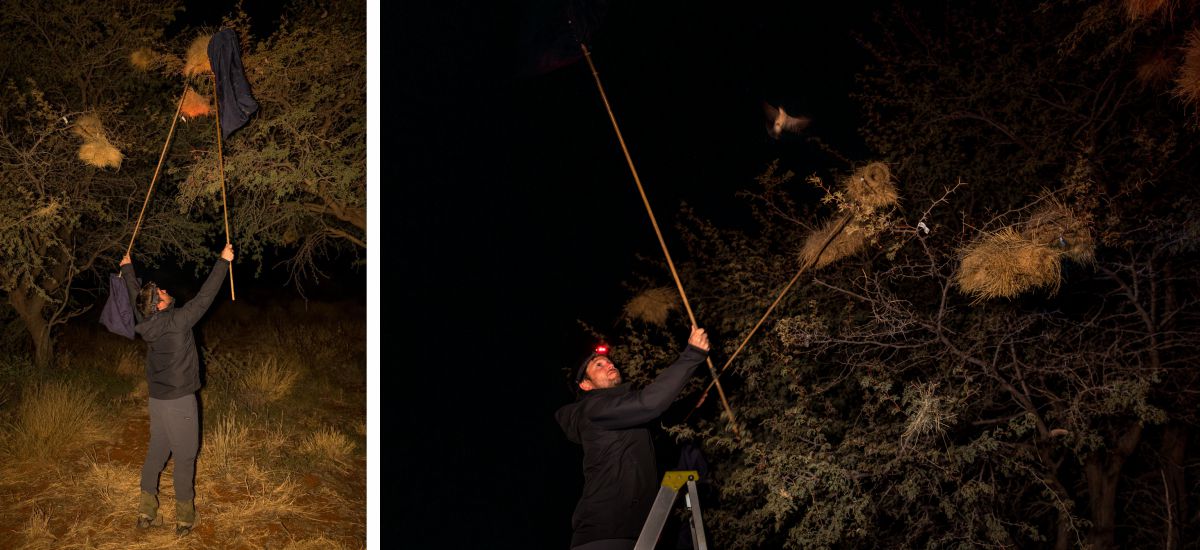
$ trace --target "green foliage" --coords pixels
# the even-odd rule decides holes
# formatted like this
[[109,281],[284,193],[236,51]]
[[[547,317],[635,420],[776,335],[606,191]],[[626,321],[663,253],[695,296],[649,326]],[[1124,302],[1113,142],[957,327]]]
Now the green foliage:
[[[261,42],[245,45],[244,67],[261,110],[248,124],[225,142],[225,171],[232,204],[231,230],[247,258],[269,247],[292,252],[288,264],[294,275],[319,276],[316,261],[343,251],[358,255],[366,246],[366,45],[364,4],[350,2],[321,7],[298,4],[295,18],[285,18],[279,30]],[[181,185],[177,201],[182,211],[220,207],[220,181],[215,153],[201,157]],[[246,20],[233,21],[248,36]]]
[[[735,377],[722,377],[745,435],[735,439],[710,403],[694,425],[671,428],[677,438],[701,441],[714,467],[720,497],[707,512],[710,536],[723,548],[759,548],[1058,546],[1162,545],[1161,511],[1184,501],[1162,493],[1168,469],[1154,449],[1165,426],[1196,425],[1195,394],[1178,390],[1197,378],[1199,267],[1194,258],[1197,153],[1179,145],[1195,136],[1182,107],[1135,80],[1137,51],[1170,42],[1173,27],[1157,20],[1129,23],[1114,4],[1047,3],[1031,13],[1023,6],[1004,3],[947,7],[927,17],[900,9],[882,22],[881,36],[865,44],[877,60],[860,76],[867,142],[895,169],[903,198],[900,209],[882,217],[878,239],[859,253],[802,278],[734,363]],[[772,165],[745,194],[758,225],[752,232],[723,230],[684,209],[680,226],[691,258],[679,268],[687,288],[704,290],[692,307],[713,336],[715,363],[729,356],[800,265],[796,253],[810,230],[838,213],[838,189],[828,189],[825,202],[807,207],[794,199],[808,192]],[[1029,293],[1013,300],[974,303],[953,285],[960,250],[979,230],[1014,224],[1046,195],[1058,198],[1084,214],[1098,243],[1094,266],[1066,266],[1061,294]],[[619,337],[636,343],[652,337],[652,328],[628,324]],[[919,220],[933,229],[928,235],[913,228]]]
[[[125,2],[118,6],[82,2],[10,2],[0,14],[0,35],[5,36],[4,102],[0,103],[0,248],[0,291],[22,322],[32,342],[35,362],[44,367],[50,363],[53,329],[88,307],[73,300],[72,289],[103,271],[114,269],[135,221],[141,193],[151,176],[170,116],[162,112],[170,106],[160,93],[162,82],[136,73],[127,61],[130,50],[157,39],[176,11],[175,2]],[[155,254],[171,252],[184,259],[195,257],[200,235],[199,225],[153,207],[144,222],[138,250]],[[109,139],[124,153],[125,161],[119,170],[93,168],[77,158],[81,141],[74,128],[84,115],[94,115],[100,120]]]

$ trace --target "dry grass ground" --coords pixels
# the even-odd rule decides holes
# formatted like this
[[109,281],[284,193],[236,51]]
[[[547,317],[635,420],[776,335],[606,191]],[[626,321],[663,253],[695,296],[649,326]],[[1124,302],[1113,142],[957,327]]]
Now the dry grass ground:
[[172,462],[160,478],[160,525],[144,531],[134,528],[140,471],[148,439],[148,421],[142,360],[145,347],[90,326],[70,327],[60,340],[59,362],[52,373],[43,373],[0,410],[0,547],[30,549],[156,549],[160,548],[353,549],[365,547],[365,310],[310,303],[306,309],[258,309],[239,300],[236,306],[223,305],[196,331],[206,362],[206,386],[202,393],[202,443],[197,463],[196,490],[197,525],[193,534],[179,539],[174,533]]

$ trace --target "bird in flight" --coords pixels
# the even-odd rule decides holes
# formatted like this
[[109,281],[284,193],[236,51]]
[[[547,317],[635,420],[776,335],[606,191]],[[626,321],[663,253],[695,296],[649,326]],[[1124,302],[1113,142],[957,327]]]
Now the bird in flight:
[[812,120],[807,117],[797,117],[788,115],[782,106],[775,107],[763,101],[763,108],[767,118],[766,123],[768,135],[775,139],[780,139],[784,132],[798,133],[806,128]]

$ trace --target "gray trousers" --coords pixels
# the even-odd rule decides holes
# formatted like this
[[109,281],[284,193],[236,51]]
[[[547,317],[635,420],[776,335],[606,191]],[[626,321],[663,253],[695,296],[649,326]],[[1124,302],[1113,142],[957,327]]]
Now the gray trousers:
[[176,501],[189,501],[195,498],[194,484],[195,466],[200,440],[198,409],[195,393],[186,396],[169,400],[149,399],[150,427],[150,441],[141,476],[141,490],[157,496],[160,475],[170,456],[174,455],[174,488]]

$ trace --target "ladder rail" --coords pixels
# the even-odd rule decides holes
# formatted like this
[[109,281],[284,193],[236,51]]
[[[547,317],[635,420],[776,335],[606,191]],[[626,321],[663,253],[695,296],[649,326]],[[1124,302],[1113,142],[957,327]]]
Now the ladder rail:
[[707,544],[704,532],[696,481],[699,477],[697,471],[668,471],[665,476],[633,550],[653,550],[657,543],[667,519],[681,489],[686,487],[685,504],[690,513],[689,525],[695,550],[707,550]]

